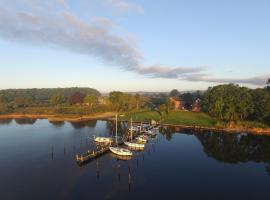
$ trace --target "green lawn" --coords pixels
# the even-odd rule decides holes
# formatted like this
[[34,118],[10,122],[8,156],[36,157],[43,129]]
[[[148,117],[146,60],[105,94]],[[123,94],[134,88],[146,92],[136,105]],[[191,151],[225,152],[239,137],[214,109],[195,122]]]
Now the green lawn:
[[126,120],[128,121],[132,118],[133,121],[146,122],[151,122],[151,120],[159,121],[160,120],[160,116],[158,112],[154,111],[135,111],[137,112],[133,112],[127,113],[119,117],[121,121],[122,120]]
[[175,112],[170,112],[168,115],[164,114],[163,117],[162,123],[166,124],[166,123],[170,124],[181,125],[198,126],[213,127],[216,125],[217,121],[205,113],[198,113],[186,111],[177,111]]
[[[201,126],[212,127],[216,125],[216,120],[212,118],[208,115],[204,113],[197,113],[185,111],[179,111],[175,112],[171,112],[168,114],[163,113],[162,119],[161,123],[166,124],[182,125],[197,126]],[[137,111],[133,112],[124,114],[124,116],[120,116],[120,120],[128,120],[133,119],[133,121],[150,122],[151,120],[160,121],[161,117],[159,113],[155,111]]]

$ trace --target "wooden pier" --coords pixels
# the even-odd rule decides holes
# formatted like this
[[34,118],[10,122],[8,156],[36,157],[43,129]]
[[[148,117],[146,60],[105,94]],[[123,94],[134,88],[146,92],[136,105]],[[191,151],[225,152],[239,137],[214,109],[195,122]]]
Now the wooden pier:
[[[89,149],[86,153],[80,154],[76,154],[75,158],[78,164],[82,165],[87,163],[88,162],[89,162],[94,159],[99,157],[107,153],[108,151],[109,153],[109,149],[111,145],[110,143],[109,145],[103,146],[102,145],[100,149],[92,150],[91,152]],[[122,140],[121,142],[118,142],[118,146],[119,144],[120,146],[124,144]]]
[[108,152],[109,150],[110,145],[106,145],[108,146],[100,147],[102,148],[98,150],[94,150],[92,151],[88,150],[86,153],[82,154],[76,154],[76,160],[78,164],[83,164],[92,160]]

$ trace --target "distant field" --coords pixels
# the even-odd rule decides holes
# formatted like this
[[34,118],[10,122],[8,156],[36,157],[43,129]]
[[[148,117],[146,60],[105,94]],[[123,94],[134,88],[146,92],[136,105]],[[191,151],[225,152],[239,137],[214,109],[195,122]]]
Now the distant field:
[[[162,114],[162,120],[161,122],[165,124],[183,125],[196,126],[201,126],[212,127],[216,125],[216,120],[212,118],[208,115],[204,113],[199,113],[180,111],[176,111],[178,112],[171,112],[168,114]],[[140,121],[149,122],[152,120],[158,121],[161,119],[161,115],[158,112],[154,111],[142,111],[140,112],[134,112],[126,114],[119,119],[123,120],[130,120],[132,117],[133,121]]]
[[198,126],[213,127],[216,125],[217,121],[205,113],[199,113],[184,111],[178,111],[176,112],[171,112],[167,115],[164,115],[162,122],[162,123],[166,124],[166,123],[170,124],[181,125]]
[[127,113],[124,115],[119,117],[121,121],[122,120],[130,120],[132,118],[133,121],[148,122],[150,122],[152,120],[159,121],[160,119],[160,114],[158,112],[154,111],[136,111],[134,112]]

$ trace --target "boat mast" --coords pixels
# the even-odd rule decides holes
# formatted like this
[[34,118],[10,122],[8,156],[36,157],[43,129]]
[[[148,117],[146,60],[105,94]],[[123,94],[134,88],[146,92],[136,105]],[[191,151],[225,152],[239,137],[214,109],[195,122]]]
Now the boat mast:
[[116,116],[116,144],[118,147],[117,136],[117,113]]
[[131,141],[133,138],[133,130],[132,121],[132,117],[131,119]]

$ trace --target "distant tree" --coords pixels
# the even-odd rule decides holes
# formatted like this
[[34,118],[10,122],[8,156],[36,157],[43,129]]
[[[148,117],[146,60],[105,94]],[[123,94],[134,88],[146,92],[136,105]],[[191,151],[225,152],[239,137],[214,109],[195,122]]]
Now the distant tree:
[[58,93],[53,95],[52,95],[50,99],[50,103],[53,105],[57,105],[55,106],[65,103],[66,97],[65,99],[64,95]]
[[254,110],[253,119],[256,120],[261,121],[265,121],[265,119],[268,119],[270,115],[270,94],[266,91],[262,89],[256,89],[252,91],[252,95],[254,104]]
[[84,100],[85,94],[79,92],[75,92],[70,98],[69,100],[70,104],[82,104]]
[[163,112],[167,112],[167,108],[166,104],[161,104],[158,108],[161,113]]
[[174,89],[170,92],[170,96],[173,97],[179,97],[180,96],[180,92],[176,89]]
[[8,103],[8,99],[5,95],[1,94],[0,95],[0,104],[4,104]]
[[171,98],[167,98],[165,105],[166,105],[166,113],[168,114],[170,111],[175,109],[175,105],[174,104],[170,99]]
[[267,82],[268,86],[270,83],[270,77]]
[[247,118],[247,117],[253,113],[254,109],[254,105],[251,93],[248,88],[240,88],[238,93],[239,97],[239,100],[237,104],[237,111],[238,113],[239,111],[241,120],[243,120]]
[[84,97],[84,103],[86,103],[91,107],[94,105],[92,104],[96,104],[98,101],[98,99],[95,95],[91,94]]
[[32,98],[31,97],[17,96],[16,97],[14,101],[14,105],[17,107],[25,107],[30,106],[33,102]]

